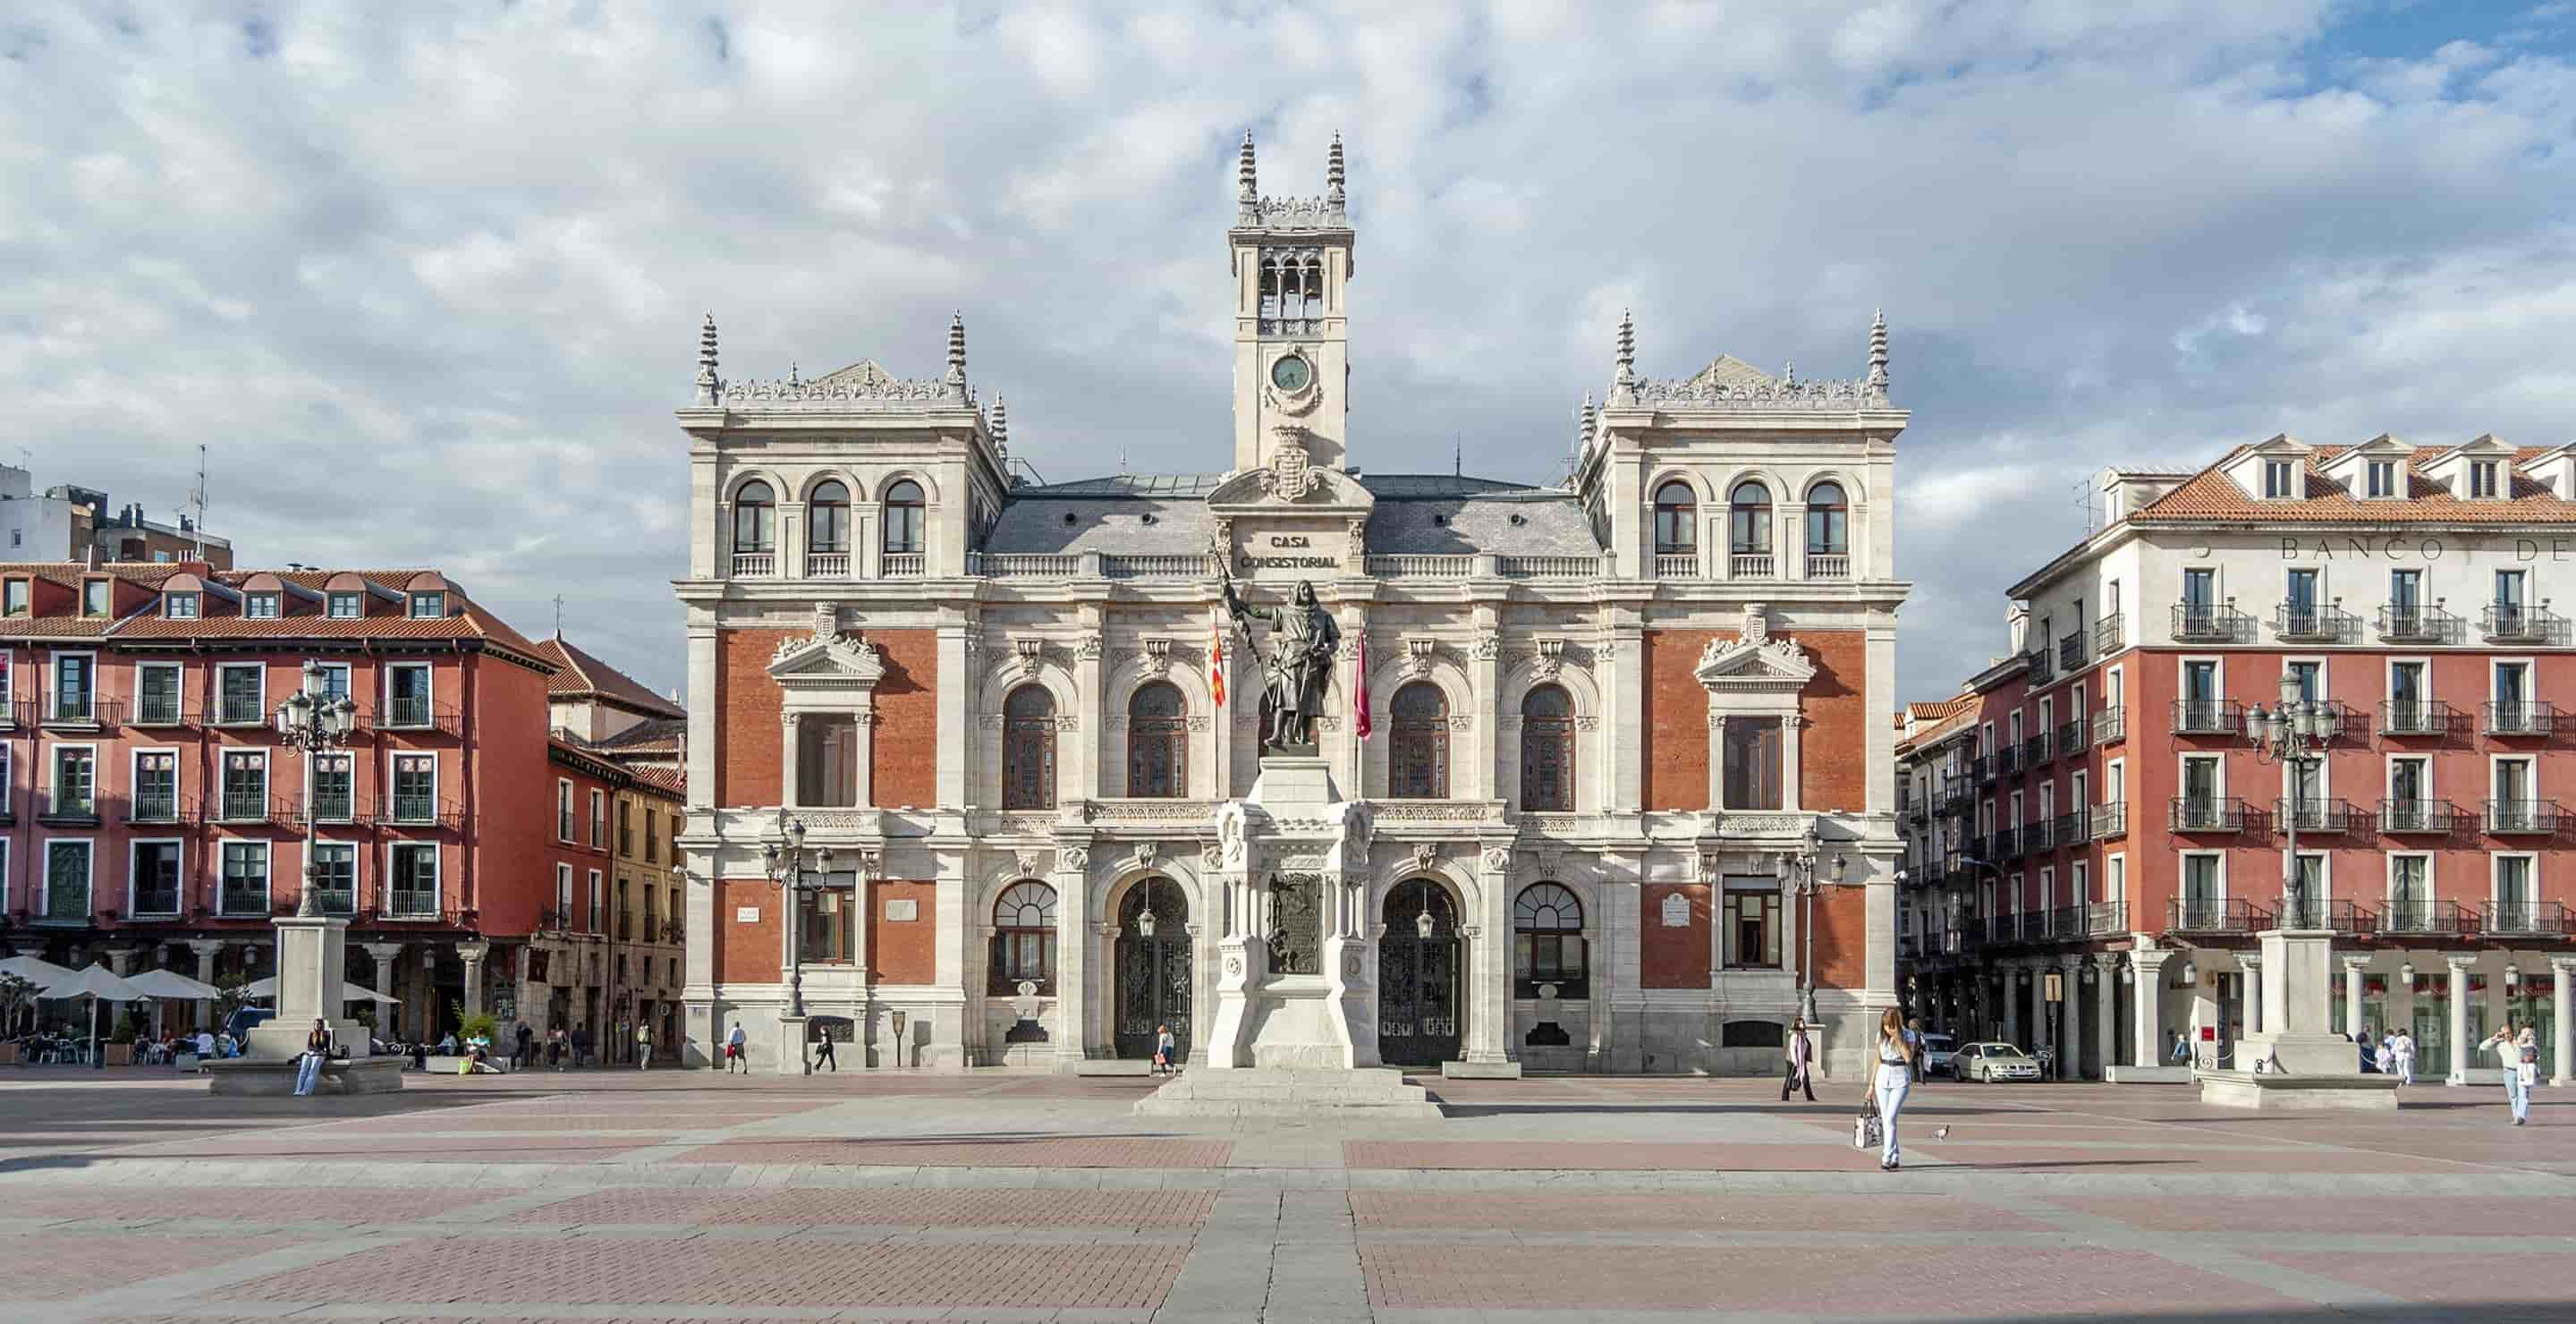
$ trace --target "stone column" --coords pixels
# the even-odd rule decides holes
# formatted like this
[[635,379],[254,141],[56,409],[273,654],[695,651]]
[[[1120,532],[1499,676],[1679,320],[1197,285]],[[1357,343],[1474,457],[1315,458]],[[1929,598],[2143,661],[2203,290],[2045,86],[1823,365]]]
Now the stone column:
[[[1111,707],[1102,690],[1104,679],[1101,610],[1097,604],[1086,604],[1079,609],[1083,633],[1075,648],[1074,673],[1077,703],[1081,708],[1074,741],[1078,771],[1069,788],[1072,796],[1091,800],[1109,794],[1112,785],[1123,795],[1123,779],[1112,779],[1104,767],[1103,733]],[[1254,690],[1248,702],[1257,706],[1258,690]],[[1233,696],[1229,696],[1229,709],[1239,706]]]
[[2058,1045],[2061,1079],[2082,1080],[2082,1047],[2083,1043],[2081,977],[2086,962],[2080,954],[2065,957],[2061,972],[2064,1000],[2060,1014],[2062,1042]]
[[2365,987],[2365,971],[2369,958],[2364,955],[2347,955],[2341,958],[2345,1006],[2344,1033],[2357,1040],[2365,1028],[2363,1006]]
[[2563,1087],[2576,1082],[2576,1070],[2571,1070],[2571,1058],[2576,1058],[2576,995],[2571,995],[2571,984],[2576,984],[2576,959],[2552,959],[2554,1022],[2553,1034],[2555,1066],[2551,1079],[2552,1086]]
[[797,774],[800,761],[800,714],[790,710],[781,713],[781,748],[780,781],[778,789],[778,805],[791,810],[798,806],[797,787]]
[[135,973],[134,964],[139,951],[131,947],[118,946],[105,949],[104,954],[111,972],[121,977],[129,976]]
[[[456,950],[464,965],[464,1012],[470,1017],[484,1012],[484,968],[490,949],[488,942],[479,939],[456,944]],[[606,1047],[605,1032],[601,1027],[593,1027],[602,1047]],[[603,1004],[602,1015],[608,1015],[608,1010]]]
[[1510,902],[1512,852],[1508,846],[1490,843],[1481,850],[1478,883],[1480,894],[1476,924],[1461,929],[1469,945],[1470,1007],[1463,1050],[1467,1063],[1500,1064],[1514,1059],[1509,1049],[1512,1008],[1509,948],[1512,931]]
[[2121,957],[2115,953],[2099,953],[2091,957],[2096,976],[2095,1037],[2099,1059],[2099,1079],[2110,1080],[2110,1069],[2117,1059],[2116,1018]]
[[[211,985],[216,979],[216,963],[225,944],[219,940],[190,939],[187,944],[196,958],[196,979]],[[197,1026],[212,1029],[214,1000],[201,998],[196,1001]]]
[[2474,1046],[2467,1042],[2468,974],[2476,958],[2471,955],[2445,955],[2449,981],[2448,1036],[2451,1046],[2451,1063],[2445,1083],[2451,1085],[2466,1085]]
[[2135,975],[2131,987],[2132,1009],[2131,1066],[2150,1067],[2158,1065],[2169,1050],[2169,1042],[2164,1039],[2161,1005],[2164,981],[2163,968],[2171,953],[2161,950],[2142,949],[2130,953]]
[[1056,959],[1057,1016],[1051,1032],[1055,1038],[1055,1057],[1061,1062],[1079,1062],[1088,1056],[1092,1002],[1089,995],[1090,944],[1093,936],[1085,871],[1069,867],[1068,857],[1076,852],[1059,846],[1050,880],[1057,894],[1058,948]]
[[2260,955],[2249,952],[2238,957],[2241,972],[2240,983],[2240,1002],[2244,1012],[2244,1028],[2246,1036],[2267,1032],[2269,1027],[2265,1015]]
[[2003,985],[2000,999],[2003,1025],[2002,1039],[2019,1045],[2022,1040],[2020,1025],[2020,1004],[2017,982],[2021,973],[2018,967],[2010,964],[2001,967]]
[[[938,751],[934,761],[934,785],[937,805],[954,810],[968,804],[968,761],[966,753],[975,734],[973,717],[968,708],[969,695],[967,625],[962,616],[945,611],[936,632],[938,686],[935,697]],[[863,797],[858,803],[872,803],[872,797]],[[946,545],[943,540],[940,553],[944,558]]]

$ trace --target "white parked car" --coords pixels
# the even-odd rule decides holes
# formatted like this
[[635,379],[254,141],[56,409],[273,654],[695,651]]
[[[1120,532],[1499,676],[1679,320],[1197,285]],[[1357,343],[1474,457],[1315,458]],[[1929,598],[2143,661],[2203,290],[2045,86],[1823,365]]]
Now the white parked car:
[[1953,1074],[1960,1080],[1990,1083],[2007,1080],[2039,1080],[2041,1072],[2038,1061],[2013,1044],[2000,1042],[1982,1042],[1968,1045],[1959,1050],[1952,1063]]
[[1922,1075],[1927,1076],[1952,1074],[1957,1045],[1955,1038],[1945,1033],[1923,1033],[1920,1049],[1922,1057]]

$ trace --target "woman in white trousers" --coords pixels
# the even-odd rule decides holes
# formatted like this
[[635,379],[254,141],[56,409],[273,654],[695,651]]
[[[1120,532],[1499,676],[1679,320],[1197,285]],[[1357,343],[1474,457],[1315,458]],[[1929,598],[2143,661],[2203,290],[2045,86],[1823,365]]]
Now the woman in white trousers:
[[1915,1046],[1905,1037],[1902,1018],[1897,1008],[1891,1006],[1883,1012],[1876,1044],[1876,1063],[1872,1083],[1872,1099],[1881,1122],[1882,1150],[1880,1165],[1883,1171],[1899,1170],[1901,1157],[1897,1135],[1898,1117],[1910,1087]]

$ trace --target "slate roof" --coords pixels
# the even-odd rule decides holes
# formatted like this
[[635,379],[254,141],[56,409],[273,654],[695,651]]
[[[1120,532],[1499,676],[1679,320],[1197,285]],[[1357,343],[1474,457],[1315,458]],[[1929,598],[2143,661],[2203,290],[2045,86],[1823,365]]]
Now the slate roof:
[[663,717],[682,718],[686,713],[678,704],[657,694],[611,666],[566,641],[559,634],[533,645],[539,656],[559,668],[549,680],[549,698],[596,698]]
[[[2371,500],[2354,496],[2345,484],[2322,473],[2321,468],[2352,448],[2319,446],[2307,455],[2309,496],[2299,500],[2264,500],[2253,497],[2222,471],[2253,448],[2240,446],[2131,517],[2137,521],[2235,519],[2258,522],[2338,524],[2433,523],[2576,523],[2576,503],[2555,493],[2547,486],[2517,471],[2511,474],[2512,495],[2506,500],[2467,500],[2421,475],[2421,468],[2457,447],[2414,447],[2408,458],[2409,497],[2405,500]],[[2546,453],[2544,448],[2525,448],[2514,451],[2513,462],[2517,465]]]
[[[1601,550],[1574,495],[1561,490],[1459,475],[1382,475],[1363,472],[1353,477],[1376,501],[1365,535],[1367,551],[1376,554],[1594,555]],[[1069,554],[1090,551],[1131,555],[1196,553],[1206,550],[1216,528],[1203,500],[1226,476],[1218,474],[1123,475],[1014,489],[981,550],[1003,554]]]

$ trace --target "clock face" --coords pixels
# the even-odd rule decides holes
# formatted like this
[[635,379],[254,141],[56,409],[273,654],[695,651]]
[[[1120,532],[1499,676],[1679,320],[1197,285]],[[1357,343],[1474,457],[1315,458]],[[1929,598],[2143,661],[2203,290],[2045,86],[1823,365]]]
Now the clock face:
[[1293,393],[1304,389],[1311,381],[1312,371],[1310,364],[1300,355],[1290,354],[1275,361],[1270,372],[1273,384],[1281,391]]

